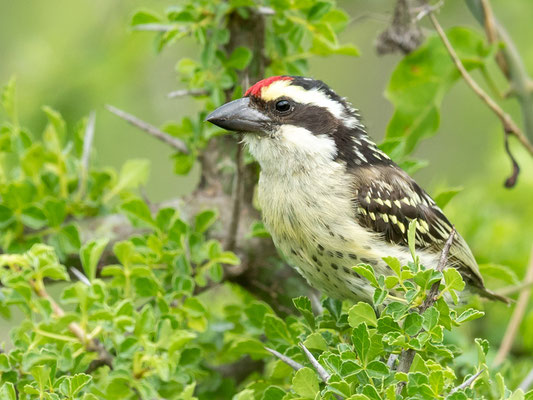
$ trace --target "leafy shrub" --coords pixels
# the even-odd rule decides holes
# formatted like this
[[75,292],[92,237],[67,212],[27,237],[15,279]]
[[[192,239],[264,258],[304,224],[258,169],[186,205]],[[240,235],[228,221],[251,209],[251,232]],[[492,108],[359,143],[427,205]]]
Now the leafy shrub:
[[[16,307],[24,317],[11,331],[11,342],[0,356],[0,399],[234,399],[238,400],[339,399],[533,399],[533,393],[514,390],[517,373],[507,366],[498,371],[488,368],[489,341],[465,334],[464,324],[485,315],[479,308],[457,304],[465,283],[454,268],[440,272],[420,264],[412,247],[413,261],[404,266],[394,258],[385,259],[393,272],[391,276],[376,275],[371,266],[362,264],[353,268],[375,288],[373,303],[348,304],[324,297],[318,302],[301,295],[283,308],[259,299],[255,292],[227,276],[244,262],[238,256],[249,256],[241,249],[225,250],[215,223],[221,210],[205,209],[191,216],[179,209],[148,204],[137,189],[148,178],[149,164],[143,160],[128,160],[120,171],[98,167],[87,161],[85,133],[91,129],[90,118],[82,120],[71,133],[58,112],[44,107],[48,123],[40,139],[21,126],[16,111],[14,79],[2,91],[2,104],[6,117],[0,124],[0,281],[0,311],[6,319]],[[265,45],[257,58],[256,49],[230,45],[239,32],[230,26],[232,19],[247,21],[258,7],[252,0],[212,1],[184,0],[161,16],[147,9],[136,12],[131,20],[134,30],[157,30],[156,45],[159,50],[184,37],[192,37],[202,52],[198,59],[180,59],[176,67],[181,82],[200,99],[203,112],[165,125],[161,130],[183,141],[189,152],[174,154],[176,173],[185,174],[207,151],[208,143],[221,137],[220,131],[203,123],[206,111],[241,93],[246,74],[258,74],[263,67],[266,74],[306,74],[310,56],[357,55],[355,46],[340,44],[337,35],[349,23],[349,16],[331,1],[275,0],[268,2],[270,18],[265,29]],[[421,139],[437,131],[441,99],[458,77],[438,38],[430,37],[423,46],[399,62],[386,92],[396,109],[382,147],[407,169],[414,170],[422,164],[408,158]],[[470,29],[453,28],[448,35],[469,68],[484,68],[492,53],[482,37]],[[488,263],[485,270],[516,285],[518,279],[507,268]],[[268,235],[259,223],[253,224],[253,235],[268,243]],[[437,199],[443,206],[457,191],[445,189]],[[269,267],[282,263],[275,254],[269,254]],[[409,354],[414,357],[410,368],[401,365]],[[424,119],[417,119],[420,104],[424,104]],[[255,178],[252,160],[245,159]],[[526,359],[523,370],[533,365]]]

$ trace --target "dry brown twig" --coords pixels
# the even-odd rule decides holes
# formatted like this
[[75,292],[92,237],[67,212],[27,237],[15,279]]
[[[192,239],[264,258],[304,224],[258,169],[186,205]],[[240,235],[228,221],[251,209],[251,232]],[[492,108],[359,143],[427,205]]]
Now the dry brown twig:
[[[500,365],[506,358],[511,348],[525,313],[528,303],[532,288],[530,285],[526,285],[521,291],[514,311],[508,325],[501,344],[496,356],[493,362],[493,366],[496,367]],[[532,248],[529,263],[524,282],[529,282],[533,280],[533,246]]]
[[446,34],[433,13],[428,13],[429,18],[436,30],[456,67],[467,84],[476,94],[496,115],[501,121],[505,134],[505,149],[513,164],[513,173],[505,182],[505,187],[511,187],[515,185],[519,169],[518,165],[510,151],[508,141],[508,135],[512,135],[516,137],[526,150],[533,156],[533,146],[518,126],[513,120],[510,115],[503,110],[477,83],[471,76],[466,69],[448,39]]
[[187,154],[190,152],[186,145],[183,141],[168,134],[169,133],[164,132],[152,125],[126,112],[115,107],[110,105],[106,105],[107,110],[128,122],[134,126],[140,129],[154,137],[164,142],[180,152]]

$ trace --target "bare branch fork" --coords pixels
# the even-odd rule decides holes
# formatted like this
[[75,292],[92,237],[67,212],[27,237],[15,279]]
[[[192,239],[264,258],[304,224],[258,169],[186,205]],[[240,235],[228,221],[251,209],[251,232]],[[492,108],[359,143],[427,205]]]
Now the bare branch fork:
[[456,392],[467,388],[468,387],[486,370],[482,369],[473,375],[460,385],[456,387],[450,391],[449,395],[451,395]]
[[[440,279],[432,285],[424,301],[418,309],[418,313],[422,314],[435,303],[438,298],[440,284],[442,279]],[[416,352],[412,348],[402,351],[399,359],[398,372],[408,373],[413,362]],[[436,270],[442,272],[446,265],[450,249],[456,233],[455,227],[453,226],[449,236],[442,250]],[[399,382],[396,391],[397,395],[401,394],[406,382]]]
[[105,105],[107,110],[128,122],[132,125],[142,130],[152,136],[169,145],[175,149],[188,155],[189,151],[185,143],[181,140],[172,136],[167,133],[162,131],[156,127],[130,114],[111,105]]
[[432,12],[428,12],[428,16],[431,21],[456,67],[467,84],[496,115],[500,119],[505,133],[505,149],[513,164],[513,173],[505,182],[505,187],[512,187],[516,182],[517,176],[519,172],[518,164],[510,152],[508,142],[508,135],[512,135],[516,137],[526,150],[533,156],[533,146],[528,140],[522,131],[509,115],[483,90],[471,76],[466,69],[449,41],[443,29]]

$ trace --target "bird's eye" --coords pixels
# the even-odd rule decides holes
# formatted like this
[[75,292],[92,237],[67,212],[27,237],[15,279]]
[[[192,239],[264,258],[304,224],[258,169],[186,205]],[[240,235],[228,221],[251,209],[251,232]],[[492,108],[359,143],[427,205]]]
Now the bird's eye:
[[289,101],[285,100],[281,100],[277,102],[276,101],[275,107],[276,111],[284,113],[289,111],[291,109],[291,105]]

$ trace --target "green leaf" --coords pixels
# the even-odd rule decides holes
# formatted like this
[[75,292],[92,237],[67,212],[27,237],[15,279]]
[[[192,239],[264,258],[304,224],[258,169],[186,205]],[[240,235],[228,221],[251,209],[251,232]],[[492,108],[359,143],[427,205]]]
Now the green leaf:
[[456,320],[458,323],[462,323],[476,319],[483,317],[485,314],[484,312],[470,308],[462,312]]
[[[32,205],[23,209],[20,216],[22,223],[26,226],[32,229],[40,229],[44,227],[47,223],[47,219],[42,209],[36,206]],[[0,208],[0,227],[2,227],[2,219],[1,205]]]
[[320,20],[324,15],[328,13],[328,11],[332,8],[333,4],[331,2],[319,1],[314,4],[310,9],[307,15],[307,19],[311,22],[316,22]]
[[317,332],[310,334],[303,343],[307,348],[325,351],[329,348],[326,341],[322,335],[318,332]]
[[15,388],[13,384],[9,382],[5,382],[0,389],[0,398],[6,400],[16,400],[17,398]]
[[0,104],[14,124],[16,125],[18,120],[16,105],[16,78],[13,76],[3,88],[2,87],[0,98]]
[[161,17],[156,14],[152,11],[143,9],[144,10],[138,10],[132,17],[130,24],[133,26],[151,23],[158,23],[162,21]]
[[365,323],[362,323],[352,330],[352,342],[361,362],[366,365],[367,360],[367,356],[370,349],[370,341],[369,336],[368,329]]
[[270,314],[266,314],[263,321],[266,335],[270,340],[277,341],[281,341],[285,343],[292,343],[292,339],[285,323],[282,319]]
[[182,153],[177,153],[172,156],[174,163],[174,173],[180,175],[184,175],[188,174],[191,170],[196,160],[196,156],[192,153],[188,154]]
[[304,317],[307,322],[313,330],[315,327],[315,317],[312,310],[311,303],[308,297],[303,296],[292,299],[294,305],[300,312]]
[[238,356],[250,356],[252,359],[257,360],[265,358],[271,356],[271,355],[265,348],[264,344],[258,340],[254,338],[246,338],[240,337],[234,341],[228,351],[229,353],[234,354]]
[[423,321],[422,325],[425,330],[428,331],[432,330],[437,324],[439,319],[440,314],[438,310],[433,306],[432,306],[425,311],[422,316],[423,317]]
[[400,261],[397,258],[393,257],[383,257],[383,259],[387,264],[394,272],[399,278],[401,275],[401,269],[402,269]]
[[14,220],[14,215],[11,209],[5,206],[0,204],[0,228],[4,228],[11,224]]
[[357,265],[352,267],[352,269],[360,275],[367,279],[373,287],[379,287],[379,285],[377,279],[376,279],[374,270],[371,265],[365,264],[359,264]]
[[143,200],[136,198],[123,202],[119,207],[130,220],[134,226],[142,226],[157,227],[156,223],[153,218],[150,209],[146,203]]
[[369,326],[376,327],[377,325],[377,320],[375,312],[372,306],[367,303],[363,302],[358,302],[357,304],[351,307],[348,313],[348,322],[352,328],[356,328],[360,323],[365,323]]
[[227,61],[227,66],[240,70],[246,68],[250,62],[252,58],[252,52],[248,48],[240,46],[235,49],[232,53]]
[[423,317],[419,314],[415,312],[411,312],[405,319],[403,328],[404,328],[405,333],[411,336],[415,335],[422,329]]
[[[440,122],[440,115],[439,110],[443,97],[460,76],[457,71],[439,37],[435,35],[428,38],[424,44],[416,50],[404,57],[399,63],[393,73],[386,90],[386,96],[394,106],[395,110],[387,128],[386,139],[401,137],[405,139],[402,148],[402,154],[410,154],[421,139],[432,135],[436,132]],[[490,53],[482,36],[471,29],[457,27],[447,31],[447,35],[453,47],[463,61],[469,60],[474,61],[464,65],[468,69],[481,67]]]
[[314,399],[319,391],[319,382],[316,373],[308,367],[304,367],[296,372],[292,381],[292,389],[300,396],[307,399]]
[[104,196],[103,201],[105,203],[124,190],[134,188],[146,182],[149,174],[150,167],[150,163],[148,160],[140,159],[133,159],[125,162],[122,167],[116,185]]
[[218,215],[215,210],[205,210],[205,211],[198,213],[195,218],[195,230],[200,233],[204,233],[216,220]]
[[436,196],[435,194],[434,199],[437,205],[442,209],[448,204],[450,200],[463,190],[463,188],[461,187],[455,187],[457,188],[452,188],[439,192]]
[[390,373],[390,371],[386,364],[380,361],[375,360],[371,362],[365,367],[368,372],[372,377],[381,378],[388,376]]
[[418,220],[414,219],[410,221],[408,229],[408,242],[409,248],[411,255],[412,258],[415,263],[417,262],[416,249],[415,251],[416,245],[416,233],[417,221]]
[[83,373],[79,373],[71,377],[67,377],[60,385],[60,389],[62,393],[70,398],[75,398],[84,387],[92,380],[92,376]]
[[213,260],[215,260],[218,262],[225,264],[232,265],[236,265],[240,264],[240,260],[237,255],[232,252],[228,251],[225,251],[216,256]]
[[280,388],[276,386],[269,386],[265,391],[261,400],[282,400],[286,393],[285,391]]
[[64,220],[66,216],[66,203],[64,200],[49,198],[45,202],[43,211],[46,216],[51,227],[59,227]]
[[444,290],[448,290],[454,301],[456,304],[458,301],[456,291],[461,291],[465,288],[465,284],[459,272],[454,268],[448,268],[443,271],[446,286]]
[[106,237],[101,239],[93,240],[88,242],[84,244],[80,251],[80,259],[85,273],[87,277],[91,282],[95,279],[99,260],[109,241]]

